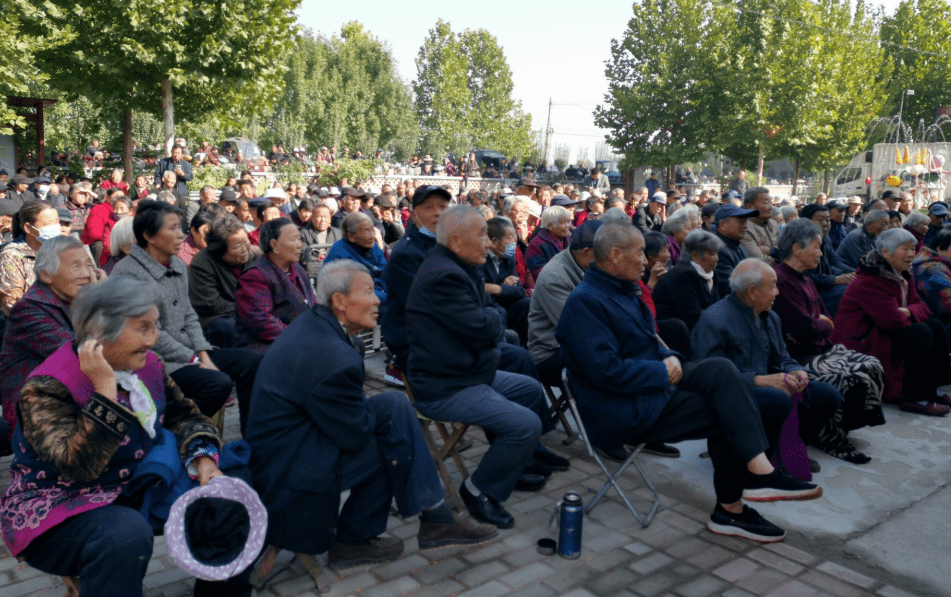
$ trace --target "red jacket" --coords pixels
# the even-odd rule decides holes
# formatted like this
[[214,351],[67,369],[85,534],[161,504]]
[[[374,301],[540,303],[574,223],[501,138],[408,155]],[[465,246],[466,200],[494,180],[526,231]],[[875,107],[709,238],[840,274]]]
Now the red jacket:
[[89,212],[81,237],[81,241],[86,245],[90,245],[97,241],[102,242],[103,250],[99,260],[99,266],[103,267],[110,256],[109,250],[111,231],[116,222],[113,218],[113,207],[109,203],[105,202],[93,207]]
[[[901,277],[905,283],[901,283],[893,269],[884,261],[876,250],[861,259],[855,280],[849,285],[841,301],[834,321],[835,325],[831,338],[833,343],[842,344],[855,351],[878,358],[884,368],[885,380],[884,400],[894,402],[901,401],[905,359],[916,356],[892,354],[891,334],[903,329],[912,324],[927,320],[931,315],[930,310],[916,292],[914,280],[907,271]],[[898,310],[905,306],[911,313],[910,321]]]

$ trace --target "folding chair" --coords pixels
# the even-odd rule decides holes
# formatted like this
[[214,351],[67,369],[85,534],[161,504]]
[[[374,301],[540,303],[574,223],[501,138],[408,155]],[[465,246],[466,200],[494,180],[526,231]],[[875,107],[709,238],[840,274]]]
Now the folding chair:
[[[574,432],[568,421],[565,413],[569,410],[567,395],[564,389],[563,382],[554,387],[542,384],[549,399],[551,406],[551,415],[558,419],[565,431],[567,437],[562,443],[567,446],[573,443],[578,437]],[[555,396],[554,391],[556,387],[560,392],[560,396]]]
[[[445,464],[446,460],[451,457],[455,463],[462,476],[463,481],[469,477],[469,472],[459,452],[459,445],[470,425],[456,422],[452,423],[437,421],[426,417],[417,411],[417,415],[420,425],[423,437],[430,451],[435,466],[442,480],[449,498],[457,511],[462,512],[466,509],[458,490]],[[404,389],[411,403],[413,403],[412,391],[406,376],[404,374]],[[442,438],[442,447],[438,446],[430,428],[432,425]]]
[[303,255],[303,262],[308,273],[308,277],[312,285],[315,289],[319,272],[323,264],[323,257],[333,244],[311,244],[304,248]]
[[[570,388],[567,368],[562,372],[562,387],[567,397],[567,402],[575,419],[578,429],[578,433],[582,439],[590,456],[594,458],[608,479],[586,507],[585,512],[590,513],[612,485],[624,503],[638,522],[645,528],[649,525],[658,510],[660,502],[658,492],[647,476],[644,470],[636,459],[647,443],[641,443],[635,447],[624,461],[613,474],[609,470],[594,449],[590,441],[578,411],[577,405]],[[638,512],[634,507],[617,481],[630,464],[634,465],[647,486],[653,495],[653,503],[649,512],[645,515]]]

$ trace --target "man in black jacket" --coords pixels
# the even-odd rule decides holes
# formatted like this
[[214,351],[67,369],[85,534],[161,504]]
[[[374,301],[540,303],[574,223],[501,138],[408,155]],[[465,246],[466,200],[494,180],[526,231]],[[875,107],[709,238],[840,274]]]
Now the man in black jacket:
[[[269,513],[268,544],[292,551],[313,554],[329,550],[331,566],[343,568],[394,559],[404,550],[400,538],[383,537],[393,499],[404,518],[420,515],[421,521],[417,537],[420,549],[480,543],[498,534],[491,526],[474,525],[453,515],[444,502],[444,493],[412,406],[404,394],[391,392],[368,397],[364,392],[365,371],[363,355],[351,337],[376,325],[379,302],[367,268],[350,260],[339,260],[323,268],[316,292],[318,304],[298,317],[269,348],[256,383],[246,438],[252,449],[251,468],[256,487]],[[351,493],[341,510],[339,501],[342,489]],[[313,355],[321,355],[316,368]]]
[[646,234],[652,231],[660,231],[663,223],[663,218],[660,213],[666,208],[667,202],[667,195],[663,192],[658,192],[653,195],[648,203],[638,208],[632,218],[632,223],[642,234]]
[[28,190],[29,185],[33,183],[35,179],[31,179],[21,174],[18,174],[13,177],[11,187],[7,194],[8,198],[19,204],[21,206],[28,201],[35,200],[36,196],[33,192]]
[[489,300],[479,268],[485,263],[490,244],[485,220],[479,211],[466,204],[448,209],[440,215],[437,227],[437,244],[428,254],[416,274],[407,298],[405,315],[409,347],[408,376],[419,413],[436,420],[455,421],[481,426],[493,440],[478,468],[462,485],[460,493],[473,517],[504,529],[514,525],[514,518],[501,506],[520,482],[525,490],[540,489],[546,481],[542,475],[529,474],[522,476],[522,471],[530,464],[542,430],[542,424],[537,413],[544,402],[543,388],[538,381],[527,376],[499,371],[500,345],[505,329],[502,316]]
[[741,240],[745,237],[748,218],[758,215],[758,210],[744,209],[730,203],[722,206],[715,215],[716,230],[715,234],[725,244],[719,251],[714,280],[720,297],[728,296],[731,292],[729,279],[735,267],[749,256],[741,244]]
[[517,234],[511,222],[505,218],[495,218],[487,222],[487,232],[491,242],[489,254],[481,268],[485,281],[485,289],[494,303],[500,306],[507,312],[507,328],[516,331],[522,346],[527,345],[527,318],[531,301],[527,296],[517,274],[515,254],[517,242]]
[[157,165],[154,180],[154,185],[157,189],[163,186],[163,175],[167,172],[171,172],[176,175],[175,188],[180,198],[185,199],[188,197],[188,191],[187,182],[192,180],[193,176],[191,165],[183,159],[183,148],[175,144],[171,151],[171,157],[160,159]]

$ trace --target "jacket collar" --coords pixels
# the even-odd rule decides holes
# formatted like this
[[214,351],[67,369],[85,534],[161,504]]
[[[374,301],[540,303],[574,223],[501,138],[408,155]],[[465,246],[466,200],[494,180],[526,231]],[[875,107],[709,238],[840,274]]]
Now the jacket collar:
[[718,230],[714,232],[718,238],[725,243],[728,248],[734,249],[740,246],[740,241],[734,240],[730,238],[723,235]]
[[26,292],[24,298],[28,298],[38,303],[52,306],[65,311],[68,316],[69,306],[57,295],[56,295],[48,285],[40,280],[37,280]]
[[640,286],[635,282],[624,280],[610,274],[599,267],[596,263],[592,263],[585,275],[585,280],[599,287],[612,290],[630,297],[640,297],[642,293]]
[[135,259],[157,282],[170,273],[183,276],[187,274],[187,269],[184,263],[179,257],[174,255],[171,257],[169,266],[167,267],[158,262],[143,248],[136,243],[132,247],[128,256]]
[[[726,299],[750,321],[755,319],[754,311],[750,306],[745,304],[736,294],[731,292],[729,296]],[[769,312],[767,311],[760,314],[760,318],[765,320]]]
[[322,305],[315,305],[313,308],[313,313],[318,319],[322,319],[326,321],[330,324],[330,327],[336,331],[340,338],[350,344],[351,340],[347,332],[344,327],[334,315],[329,307]]
[[433,248],[431,252],[447,257],[459,266],[471,276],[476,278],[480,277],[480,273],[475,268],[464,261],[445,246],[437,243]]
[[408,227],[406,231],[406,235],[409,236],[412,242],[421,244],[424,250],[427,251],[431,249],[436,243],[435,239],[423,234],[413,220],[411,219]]

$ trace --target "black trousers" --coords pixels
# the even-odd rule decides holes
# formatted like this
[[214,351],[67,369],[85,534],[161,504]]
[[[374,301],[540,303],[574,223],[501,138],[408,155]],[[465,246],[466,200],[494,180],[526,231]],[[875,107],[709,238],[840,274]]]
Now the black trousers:
[[692,360],[692,356],[690,338],[690,331],[684,321],[672,317],[671,319],[657,320],[658,335],[670,349],[678,352],[683,355],[688,361]]
[[194,365],[182,367],[169,375],[180,388],[185,396],[195,401],[202,413],[209,417],[214,415],[224,404],[230,394],[233,384],[236,389],[239,408],[240,429],[243,436],[246,428],[248,413],[254,380],[262,355],[250,349],[234,348],[230,349],[216,349],[208,352],[210,358],[219,371],[204,369]]
[[937,319],[932,317],[923,322],[910,325],[892,335],[892,355],[902,355],[905,365],[903,384],[902,399],[908,401],[935,400],[937,387],[951,382],[951,364],[948,357],[948,343],[944,326]]
[[790,411],[791,405],[785,409],[772,408],[769,416],[780,420],[779,426],[772,420],[767,426],[776,437],[767,437],[761,413],[753,394],[732,362],[723,358],[712,358],[690,363],[684,367],[684,376],[656,422],[642,434],[629,443],[675,442],[707,438],[709,452],[714,469],[714,487],[718,502],[728,504],[740,501],[749,473],[746,465],[760,453],[766,453],[771,445],[778,445],[778,431]]

